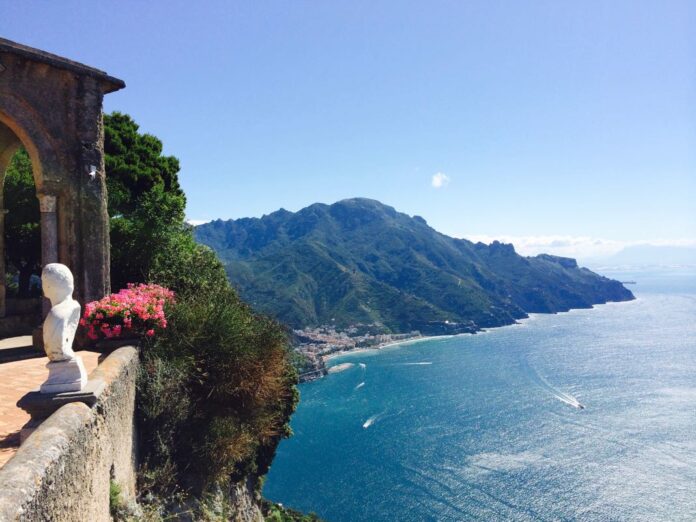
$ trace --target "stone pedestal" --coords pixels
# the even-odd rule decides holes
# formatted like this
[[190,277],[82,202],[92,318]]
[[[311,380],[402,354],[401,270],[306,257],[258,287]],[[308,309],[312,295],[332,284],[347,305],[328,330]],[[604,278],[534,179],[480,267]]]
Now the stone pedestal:
[[82,402],[91,408],[95,405],[105,386],[103,379],[94,379],[87,382],[86,386],[79,391],[75,391],[59,393],[46,393],[39,390],[32,391],[23,396],[17,403],[18,407],[25,411],[31,416],[31,420],[23,427],[20,433],[20,443],[23,443],[26,439],[38,426],[42,422],[63,405],[74,402]]
[[87,385],[87,374],[80,356],[75,356],[72,360],[49,362],[46,366],[49,370],[49,375],[46,381],[40,387],[40,392],[44,394],[52,394],[70,392],[79,392]]

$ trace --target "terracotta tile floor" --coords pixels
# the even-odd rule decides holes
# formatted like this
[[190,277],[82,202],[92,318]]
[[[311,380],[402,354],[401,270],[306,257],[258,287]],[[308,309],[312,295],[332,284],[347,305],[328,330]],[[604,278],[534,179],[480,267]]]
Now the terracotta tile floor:
[[[40,384],[46,380],[48,372],[45,366],[49,359],[45,357],[0,364],[0,468],[15,454],[19,443],[19,431],[29,420],[29,415],[17,407],[16,403],[23,395],[32,390],[38,388]],[[80,351],[79,355],[81,356],[88,374],[97,366],[100,353],[84,351]]]

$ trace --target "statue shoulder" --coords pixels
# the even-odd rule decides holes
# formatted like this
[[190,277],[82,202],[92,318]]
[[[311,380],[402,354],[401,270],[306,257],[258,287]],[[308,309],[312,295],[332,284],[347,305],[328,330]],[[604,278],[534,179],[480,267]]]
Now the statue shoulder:
[[70,318],[69,320],[71,324],[74,323],[78,323],[80,318],[81,311],[81,307],[79,303],[78,302],[73,300],[70,312]]

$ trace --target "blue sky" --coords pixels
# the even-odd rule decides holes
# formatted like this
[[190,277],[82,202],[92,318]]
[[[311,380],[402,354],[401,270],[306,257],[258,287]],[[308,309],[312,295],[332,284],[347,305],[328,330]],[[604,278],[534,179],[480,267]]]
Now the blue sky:
[[126,90],[106,96],[104,109],[128,112],[145,130],[163,139],[166,152],[181,158],[181,180],[188,197],[187,215],[193,220],[260,216],[282,207],[295,211],[309,204],[359,196],[378,199],[407,213],[423,215],[434,228],[457,237],[507,238],[523,251],[537,243],[560,253],[590,256],[635,242],[696,243],[696,3],[663,1],[551,2],[328,1],[324,2],[136,1],[5,1],[0,19],[0,35],[95,66],[127,81]]

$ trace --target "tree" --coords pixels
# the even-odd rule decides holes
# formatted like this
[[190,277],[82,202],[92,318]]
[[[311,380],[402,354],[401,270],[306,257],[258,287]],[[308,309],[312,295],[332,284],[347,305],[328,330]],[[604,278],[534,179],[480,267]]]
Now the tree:
[[143,197],[156,187],[173,198],[180,200],[181,207],[185,206],[185,196],[178,183],[179,161],[173,156],[162,156],[163,146],[161,141],[153,135],[139,133],[139,126],[130,116],[119,112],[104,116],[104,135],[105,165],[108,195],[108,208],[111,216],[121,215],[127,217],[136,211]]
[[179,161],[174,156],[162,156],[163,147],[161,141],[153,135],[139,133],[139,126],[130,116],[117,112],[104,116],[105,130],[105,165],[108,195],[108,207],[111,218],[111,273],[112,289],[117,290],[131,283],[146,281],[155,255],[162,250],[168,236],[167,231],[172,228],[178,228],[184,224],[185,196],[178,183]]
[[4,196],[5,206],[8,212],[5,218],[5,251],[7,266],[18,274],[18,297],[30,297],[30,287],[31,275],[39,271],[41,260],[40,213],[34,181],[31,161],[26,151],[21,147],[14,156],[6,172],[4,186]]

